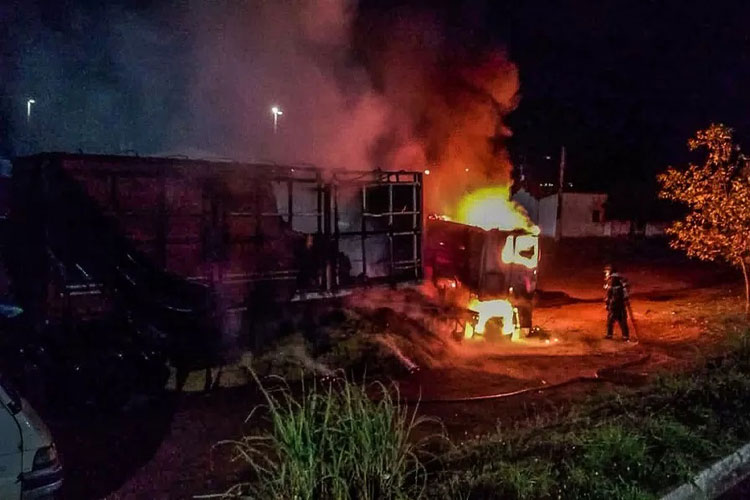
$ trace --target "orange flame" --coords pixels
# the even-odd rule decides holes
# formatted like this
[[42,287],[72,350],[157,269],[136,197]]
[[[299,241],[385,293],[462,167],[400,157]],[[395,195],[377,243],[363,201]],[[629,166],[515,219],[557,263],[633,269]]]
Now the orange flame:
[[509,231],[519,229],[528,231],[528,235],[511,235],[507,237],[500,256],[503,262],[509,264],[519,264],[531,269],[537,268],[538,262],[538,243],[539,227],[530,222],[523,208],[510,200],[508,186],[496,186],[477,190],[464,197],[459,204],[457,220],[462,223],[478,227],[487,230],[497,229]]
[[522,208],[510,200],[509,186],[495,186],[480,189],[468,194],[460,201],[457,212],[457,220],[462,223],[482,228],[486,230],[495,229],[506,230],[525,229],[534,234],[539,234],[539,228],[531,223]]
[[[500,318],[502,321],[502,333],[506,335],[513,334],[515,330],[514,309],[510,301],[504,299],[483,301],[474,298],[469,302],[468,309],[477,312],[479,316],[477,324],[472,333],[483,334],[485,330],[487,321],[493,318]],[[469,331],[466,336],[471,336]]]
[[[459,204],[457,212],[457,221],[487,230],[497,230],[505,231],[522,230],[528,234],[514,233],[508,234],[498,257],[506,264],[518,264],[533,270],[537,268],[539,255],[538,242],[539,228],[531,222],[522,208],[510,200],[510,194],[508,186],[496,186],[477,190],[464,197]],[[478,322],[473,329],[467,326],[464,336],[469,337],[475,334],[483,334],[490,319],[497,318],[502,321],[502,334],[515,336],[518,324],[516,310],[510,300],[504,299],[481,301],[477,298],[472,298],[467,308],[478,313]]]

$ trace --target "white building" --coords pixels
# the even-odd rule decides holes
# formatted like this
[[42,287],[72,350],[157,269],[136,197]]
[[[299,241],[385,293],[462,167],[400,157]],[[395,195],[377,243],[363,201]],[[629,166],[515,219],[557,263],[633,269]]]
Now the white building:
[[[631,223],[627,221],[608,221],[606,215],[606,208],[607,194],[599,193],[564,192],[562,196],[562,210],[560,215],[561,231],[561,237],[565,238],[578,237],[607,237],[626,236],[631,232]],[[542,236],[555,237],[557,228],[557,215],[558,195],[554,194],[538,199],[523,188],[513,195],[513,200],[525,208],[530,217],[540,228]]]

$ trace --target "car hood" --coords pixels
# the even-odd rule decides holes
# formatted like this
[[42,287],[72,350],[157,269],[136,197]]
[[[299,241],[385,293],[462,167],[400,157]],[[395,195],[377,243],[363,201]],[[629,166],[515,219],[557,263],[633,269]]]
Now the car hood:
[[53,443],[50,431],[33,408],[26,400],[22,400],[22,410],[18,413],[15,416],[21,430],[24,451],[32,451],[42,447],[49,446]]

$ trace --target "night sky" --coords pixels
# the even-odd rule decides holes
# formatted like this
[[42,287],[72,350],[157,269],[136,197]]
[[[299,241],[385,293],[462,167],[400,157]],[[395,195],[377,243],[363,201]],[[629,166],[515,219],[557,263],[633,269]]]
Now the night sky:
[[651,182],[655,173],[672,163],[681,164],[688,160],[686,141],[695,131],[714,122],[724,122],[737,129],[740,143],[750,134],[749,106],[750,70],[750,10],[746,2],[522,2],[523,8],[498,10],[496,17],[506,19],[501,30],[521,73],[523,100],[510,121],[515,133],[515,154],[553,148],[562,142],[568,148],[571,179],[586,188],[605,189],[614,183]]
[[[750,93],[750,6],[745,2],[615,2],[541,1],[525,2],[477,1],[440,3],[361,0],[354,24],[356,41],[367,40],[380,18],[428,10],[444,24],[440,35],[466,47],[504,47],[520,72],[520,105],[506,120],[514,134],[508,143],[515,165],[525,164],[527,174],[539,181],[554,181],[560,146],[567,146],[569,179],[577,189],[610,191],[620,201],[654,194],[654,175],[670,164],[683,164],[689,159],[685,142],[695,130],[720,121],[736,128],[739,142],[750,148]],[[198,142],[208,134],[230,134],[228,126],[217,119],[199,130],[184,126],[195,113],[182,115],[190,94],[179,54],[200,43],[173,13],[191,2],[101,2],[45,0],[29,1],[0,0],[1,152],[10,155],[45,145],[38,135],[31,137],[24,123],[26,94],[48,96],[37,108],[48,124],[64,119],[78,124],[55,129],[54,145],[67,145],[74,136],[86,151],[135,149],[147,153],[168,149],[176,140]],[[132,53],[112,42],[123,24],[154,36],[140,37],[138,50]],[[73,105],[85,93],[98,95],[98,107]],[[96,114],[92,109],[106,109],[114,104],[122,111],[113,124],[106,113]],[[367,66],[366,50],[354,44],[351,57]],[[195,147],[219,149],[223,143],[207,143]],[[138,65],[138,79],[128,67]],[[45,65],[56,69],[45,74]],[[148,123],[160,124],[151,130]]]

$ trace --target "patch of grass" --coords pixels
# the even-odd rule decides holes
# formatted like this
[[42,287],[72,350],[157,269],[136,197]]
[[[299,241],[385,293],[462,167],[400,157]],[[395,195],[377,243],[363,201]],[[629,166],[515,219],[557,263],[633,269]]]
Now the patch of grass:
[[529,499],[546,497],[554,491],[555,479],[554,472],[548,463],[534,459],[530,460],[490,462],[477,470],[467,471],[455,471],[430,485],[427,498],[454,499],[504,499],[508,498]]
[[528,459],[515,462],[501,462],[497,470],[487,474],[479,475],[472,489],[472,494],[480,494],[485,497],[489,494],[498,494],[502,498],[530,499],[548,495],[555,483],[550,464],[534,459]]
[[727,349],[717,356],[704,359],[692,372],[663,375],[637,391],[623,391],[594,398],[549,421],[531,419],[520,427],[501,431],[466,444],[441,458],[440,464],[432,468],[429,497],[448,498],[447,492],[462,498],[491,499],[569,498],[574,499],[656,499],[669,488],[687,480],[700,469],[718,459],[750,439],[750,332],[745,329],[737,333]]
[[703,463],[719,455],[720,451],[716,445],[685,425],[669,417],[655,417],[644,422],[643,430],[651,446],[650,455],[652,464],[647,474],[659,483],[666,481],[670,484],[676,484],[687,480],[690,476],[696,463]]
[[[235,460],[243,460],[249,467],[253,475],[248,481],[236,485],[226,493],[226,497],[290,499],[299,500],[326,499],[339,500],[412,499],[421,497],[426,483],[426,471],[422,462],[426,456],[425,441],[414,441],[414,431],[428,420],[405,407],[382,385],[376,385],[376,399],[362,386],[342,379],[322,385],[305,388],[296,397],[286,386],[274,392],[260,385],[266,400],[265,413],[269,420],[267,429],[244,435],[238,440],[221,443],[232,447]],[[251,414],[249,420],[255,422],[260,415]]]
[[637,479],[641,471],[648,466],[648,456],[647,443],[643,436],[632,432],[628,428],[616,423],[608,423],[600,427],[597,427],[582,433],[578,436],[578,445],[583,452],[574,461],[585,470],[594,471],[597,476],[620,479],[626,481]]

